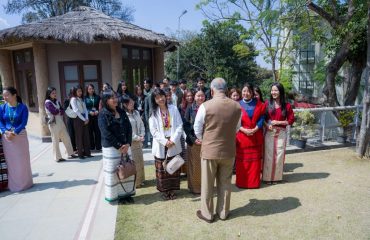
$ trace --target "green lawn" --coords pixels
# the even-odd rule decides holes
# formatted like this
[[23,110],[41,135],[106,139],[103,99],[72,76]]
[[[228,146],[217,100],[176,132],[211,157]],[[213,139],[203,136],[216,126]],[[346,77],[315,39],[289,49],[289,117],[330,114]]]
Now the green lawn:
[[126,205],[119,205],[117,218],[115,238],[122,239],[285,239],[370,239],[370,207],[369,202],[370,196],[369,181],[370,162],[363,160],[355,160],[351,151],[347,150],[335,150],[310,153],[288,155],[285,169],[284,184],[269,186],[263,185],[261,189],[251,190],[241,190],[233,186],[233,192],[231,198],[231,211],[228,221],[218,220],[211,224],[207,224],[196,217],[195,212],[200,208],[200,198],[188,193],[186,178],[182,179],[181,186],[177,199],[173,201],[163,201],[160,194],[155,187],[155,171],[154,166],[145,166],[147,182],[145,187],[137,190],[134,204]]

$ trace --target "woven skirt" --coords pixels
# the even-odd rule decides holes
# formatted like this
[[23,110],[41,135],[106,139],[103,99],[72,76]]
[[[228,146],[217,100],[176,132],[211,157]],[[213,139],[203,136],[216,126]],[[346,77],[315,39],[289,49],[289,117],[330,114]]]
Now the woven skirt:
[[137,173],[136,178],[136,187],[138,187],[142,184],[145,179],[144,164],[143,152],[142,147],[142,142],[134,141],[133,140],[131,147],[132,155],[132,159],[134,160],[136,168]]
[[201,146],[199,145],[195,145],[195,144],[192,146],[188,145],[188,172],[187,176],[188,182],[188,187],[190,191],[190,192],[198,194],[202,193],[201,192],[201,159],[200,154]]
[[17,192],[25,190],[32,187],[33,183],[31,167],[30,158],[29,148],[29,144],[26,130],[23,130],[10,141],[5,138],[5,135],[2,135],[2,140],[5,157],[7,163],[8,177],[8,186],[9,190],[13,192]]
[[286,142],[287,134],[286,129],[282,128],[277,128],[273,131],[267,131],[265,137],[264,155],[263,170],[263,181],[281,181],[283,178],[283,167],[285,160]]
[[[165,192],[175,190],[179,190],[180,188],[180,169],[173,174],[171,175],[164,170],[163,165],[164,159],[162,159],[155,157],[154,156],[155,160],[156,176],[157,190],[161,192]],[[169,161],[173,159],[173,157],[169,157],[168,159]]]
[[5,159],[5,157],[3,151],[3,147],[1,139],[0,141],[0,191],[2,191],[7,190],[8,186],[8,176],[7,165]]
[[103,155],[104,182],[105,186],[105,200],[109,201],[109,202],[117,200],[120,198],[124,198],[135,195],[135,176],[132,176],[120,182],[118,178],[116,173],[116,169],[120,162],[121,158],[121,153],[117,149],[113,147],[105,148],[103,147],[102,151]]
[[184,159],[185,163],[181,166],[180,171],[183,174],[187,174],[188,170],[187,171],[188,167],[188,161],[187,146],[184,135],[182,135],[180,139],[181,146],[182,148],[182,153],[181,151],[180,156]]

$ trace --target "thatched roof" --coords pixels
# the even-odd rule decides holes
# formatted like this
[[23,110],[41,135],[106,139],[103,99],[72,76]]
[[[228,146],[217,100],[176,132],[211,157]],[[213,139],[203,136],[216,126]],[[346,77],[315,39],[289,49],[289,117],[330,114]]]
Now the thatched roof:
[[119,40],[117,41],[128,39],[149,41],[159,45],[165,46],[177,44],[176,40],[168,37],[163,34],[159,34],[124,21],[108,16],[101,12],[93,8],[83,6],[62,15],[41,20],[41,21],[22,25],[6,29],[0,31],[0,44],[10,41],[39,40],[55,40],[68,43],[73,42],[87,43],[88,44],[100,41],[108,40],[112,41]]

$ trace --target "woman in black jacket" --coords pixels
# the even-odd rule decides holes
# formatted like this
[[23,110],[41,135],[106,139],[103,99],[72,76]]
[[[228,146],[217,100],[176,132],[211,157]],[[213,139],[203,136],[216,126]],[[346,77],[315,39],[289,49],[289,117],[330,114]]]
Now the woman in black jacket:
[[119,199],[124,199],[129,202],[133,201],[131,196],[135,195],[135,177],[132,176],[124,180],[121,185],[117,176],[116,175],[116,169],[119,164],[122,156],[124,158],[130,155],[130,147],[132,139],[132,130],[130,122],[126,113],[122,109],[118,107],[118,100],[116,94],[111,90],[107,90],[102,93],[102,109],[98,116],[98,124],[101,132],[101,136],[103,151],[103,162],[105,178],[105,200],[109,202],[113,202]]
[[188,187],[191,193],[200,194],[201,190],[201,160],[200,156],[201,146],[201,142],[195,135],[193,127],[196,115],[198,110],[200,106],[205,100],[206,96],[203,90],[198,89],[194,93],[194,102],[186,108],[185,115],[183,121],[183,128],[186,134],[187,149],[188,161],[188,177],[187,175],[188,183]]

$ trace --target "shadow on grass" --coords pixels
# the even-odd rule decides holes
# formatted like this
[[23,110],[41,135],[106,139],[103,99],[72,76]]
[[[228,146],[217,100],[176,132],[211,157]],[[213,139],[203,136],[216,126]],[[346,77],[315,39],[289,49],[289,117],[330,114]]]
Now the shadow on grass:
[[284,172],[294,172],[295,169],[305,166],[301,163],[285,163],[284,166]]
[[250,216],[264,216],[276,214],[286,212],[297,208],[301,206],[300,199],[293,197],[285,197],[287,198],[279,199],[262,200],[254,199],[250,199],[249,203],[246,205],[230,211],[230,219],[249,215]]
[[283,182],[294,183],[294,182],[298,182],[306,180],[321,179],[326,178],[331,174],[324,172],[318,172],[316,173],[296,173],[288,174],[284,175],[283,180],[284,178]]
[[[162,197],[162,193],[158,191],[154,192],[132,196],[135,202],[135,204],[140,204],[149,205],[155,203],[161,202],[165,202]],[[196,195],[189,193],[190,192],[186,189],[181,189],[176,191],[175,191],[177,199],[173,201],[175,201],[178,199],[182,199],[186,198],[188,199],[192,199],[192,201],[199,201],[200,199],[200,195]]]

